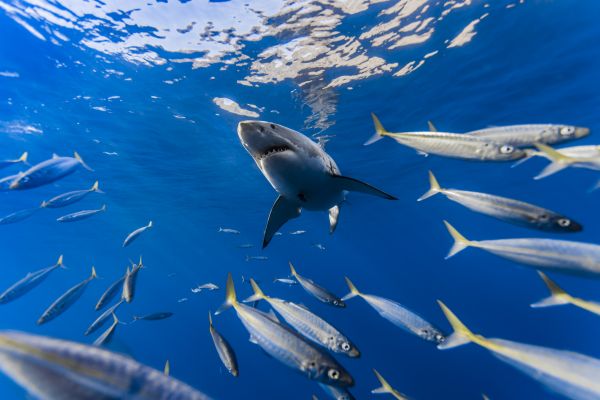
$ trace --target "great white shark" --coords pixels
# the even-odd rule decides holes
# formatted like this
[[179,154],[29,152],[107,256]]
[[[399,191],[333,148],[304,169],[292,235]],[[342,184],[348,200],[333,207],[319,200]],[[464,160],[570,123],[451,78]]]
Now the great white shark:
[[268,245],[276,231],[291,219],[298,217],[303,209],[329,212],[330,231],[332,234],[337,225],[340,208],[347,192],[352,191],[364,193],[396,201],[395,197],[359,180],[341,175],[340,170],[331,156],[327,154],[321,146],[299,132],[274,123],[262,121],[241,121],[238,126],[237,132],[241,143],[252,157],[262,173],[279,195],[272,207],[264,233],[263,248]]

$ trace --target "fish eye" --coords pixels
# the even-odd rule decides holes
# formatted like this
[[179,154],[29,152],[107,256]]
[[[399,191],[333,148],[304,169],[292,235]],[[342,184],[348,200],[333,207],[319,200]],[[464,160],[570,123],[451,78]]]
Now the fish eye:
[[277,127],[273,124],[270,124],[270,126],[274,131],[276,128]]
[[572,135],[575,131],[574,127],[570,126],[566,126],[568,127],[562,127],[560,130],[560,134],[566,136]]
[[349,344],[350,343],[344,342],[341,346],[342,350],[347,351],[349,351],[351,347]]
[[337,300],[333,300],[333,302],[332,303],[337,306],[338,304],[339,306],[339,302]]
[[571,225],[571,221],[569,219],[565,218],[562,218],[557,221],[559,225],[559,226],[563,227],[567,227]]
[[332,369],[331,368],[328,372],[328,377],[333,380],[337,380],[338,379],[340,375],[339,371]]
[[512,146],[508,145],[503,145],[502,147],[501,145],[500,151],[501,153],[506,154],[512,153],[514,150],[514,148]]
[[539,216],[539,220],[543,221],[547,221],[549,218],[550,217],[546,214],[543,214]]

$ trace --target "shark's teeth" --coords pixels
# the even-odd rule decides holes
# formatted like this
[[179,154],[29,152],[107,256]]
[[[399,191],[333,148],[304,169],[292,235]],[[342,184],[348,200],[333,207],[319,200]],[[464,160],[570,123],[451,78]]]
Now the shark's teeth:
[[269,148],[265,151],[262,153],[260,158],[263,159],[273,154],[283,152],[290,150],[290,148],[284,145],[280,146],[274,146]]

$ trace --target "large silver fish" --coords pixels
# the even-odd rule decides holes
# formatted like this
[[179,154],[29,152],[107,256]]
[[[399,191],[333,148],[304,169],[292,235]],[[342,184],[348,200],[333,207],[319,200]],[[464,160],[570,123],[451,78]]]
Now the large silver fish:
[[61,314],[79,299],[85,290],[90,281],[96,278],[96,272],[94,267],[92,267],[92,271],[90,276],[78,284],[71,288],[51,304],[37,321],[38,326],[55,318]]
[[105,193],[99,189],[99,184],[97,180],[90,189],[80,190],[68,192],[54,197],[47,201],[42,201],[41,207],[46,208],[59,208],[67,206],[75,203],[81,200],[89,194],[92,193]]
[[302,276],[297,273],[294,267],[290,261],[289,264],[292,277],[299,283],[304,290],[322,302],[337,307],[344,308],[345,304],[343,300],[339,298],[339,297],[323,287],[317,284],[310,279]]
[[73,157],[62,157],[55,155],[51,158],[33,166],[23,173],[21,173],[10,183],[10,190],[18,190],[29,189],[51,183],[64,177],[76,171],[79,167],[83,167],[88,170],[93,171],[84,162],[76,151]]
[[221,361],[228,371],[235,377],[237,377],[239,373],[237,358],[233,349],[229,343],[214,327],[212,321],[212,317],[209,311],[208,315],[209,321],[209,331],[211,335],[215,348]]
[[391,137],[399,143],[412,148],[423,154],[433,154],[441,156],[472,160],[489,161],[506,161],[519,159],[525,157],[526,152],[511,145],[495,142],[474,136],[461,134],[438,132],[417,132],[391,133],[386,130],[376,116],[372,114],[373,119],[376,131],[375,135],[364,144],[368,145],[386,136]]
[[28,273],[26,276],[11,286],[0,295],[0,304],[4,304],[14,300],[17,298],[22,296],[30,291],[44,281],[51,272],[58,268],[65,268],[63,264],[63,257],[61,254],[56,264],[37,271]]
[[92,400],[125,399],[148,400],[211,400],[208,396],[179,381],[145,365],[138,363],[130,357],[117,354],[97,347],[20,332],[2,331],[0,335],[0,369],[28,392],[33,397],[40,400]]
[[523,124],[521,125],[516,125],[493,127],[467,132],[465,134],[482,138],[496,142],[511,145],[517,147],[532,147],[535,143],[556,144],[588,136],[590,132],[589,128],[572,126],[573,125],[541,124]]
[[135,289],[137,280],[137,276],[139,272],[143,267],[142,259],[140,256],[140,260],[138,264],[132,266],[131,270],[128,269],[125,275],[123,286],[122,298],[128,303],[131,303],[133,299],[135,293]]
[[266,300],[272,308],[282,316],[285,321],[305,337],[333,352],[344,354],[350,357],[356,357],[360,356],[360,352],[356,347],[349,339],[330,324],[309,310],[294,303],[279,299],[266,296],[254,280],[250,279],[251,284],[255,294],[243,302],[254,302],[260,300]]
[[462,205],[472,210],[507,222],[531,228],[548,231],[559,232],[577,232],[582,230],[582,226],[575,221],[565,216],[550,210],[524,202],[512,199],[478,192],[442,188],[431,171],[429,173],[430,189],[422,196],[417,201],[421,201],[439,193],[443,194],[449,199]]
[[106,211],[107,207],[104,204],[100,209],[90,210],[84,210],[65,215],[58,218],[57,219],[58,222],[73,222],[78,221],[89,218],[95,215]]
[[472,333],[443,303],[439,302],[443,311],[454,330],[453,334],[449,336],[447,341],[438,346],[441,350],[451,348],[472,342],[488,350],[501,360],[511,365],[555,391],[570,399],[579,400],[600,399],[600,360],[579,353],[519,343],[502,339],[489,339],[477,334]]
[[424,340],[437,343],[441,343],[445,340],[445,336],[441,331],[418,315],[396,302],[382,297],[359,292],[355,285],[346,277],[345,279],[351,292],[343,298],[344,301],[357,296],[361,297],[383,317],[398,327],[419,337]]
[[476,247],[496,255],[519,263],[537,268],[566,273],[585,275],[600,275],[600,245],[570,241],[538,238],[506,239],[476,241],[468,240],[446,221],[444,221],[446,227],[453,238],[454,243],[446,258],[449,258],[468,247]]
[[217,314],[230,307],[234,308],[238,317],[250,334],[250,339],[253,343],[257,344],[268,354],[285,365],[299,372],[309,378],[327,384],[342,387],[352,386],[354,381],[350,374],[326,352],[320,350],[298,334],[278,322],[273,316],[238,302],[236,296],[232,278],[230,273],[227,280],[227,291],[226,300],[222,307],[218,310]]

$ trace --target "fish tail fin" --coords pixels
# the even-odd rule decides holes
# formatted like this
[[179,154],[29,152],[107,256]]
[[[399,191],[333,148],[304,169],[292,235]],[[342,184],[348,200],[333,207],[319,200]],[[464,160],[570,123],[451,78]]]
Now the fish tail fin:
[[74,158],[79,161],[80,164],[86,169],[93,172],[94,170],[87,165],[82,158],[77,152],[74,152]]
[[49,203],[46,201],[42,201],[41,205],[40,203],[40,208],[46,208]]
[[447,259],[453,256],[459,252],[472,245],[472,242],[467,239],[454,228],[451,224],[444,220],[444,223],[448,231],[454,240],[453,246],[451,248],[445,259]]
[[568,304],[569,302],[569,295],[559,286],[545,274],[539,270],[538,273],[546,285],[550,292],[550,296],[543,299],[537,302],[531,304],[530,307],[535,308],[540,308],[552,306]]
[[105,205],[104,203],[100,210],[102,211],[106,211],[107,209],[106,203]]
[[377,116],[373,113],[371,113],[375,128],[375,134],[370,138],[362,145],[366,146],[376,142],[383,138],[386,135],[390,133],[383,127],[383,126]]
[[167,359],[164,366],[163,370],[163,374],[166,376],[169,376],[170,374],[170,363],[168,359]]
[[209,327],[212,327],[213,326],[212,317],[210,310],[209,309],[208,315]]
[[254,294],[243,301],[244,303],[248,303],[261,300],[266,298],[266,296],[258,285],[255,280],[251,278],[250,281],[252,287],[254,292]]
[[[375,369],[373,369],[373,371],[381,385],[381,386],[372,390],[371,391],[372,394],[391,394],[395,396],[396,396],[395,390],[392,387],[379,372]],[[398,399],[406,399],[405,397],[401,397]]]
[[297,277],[297,273],[295,269],[295,268],[291,262],[292,261],[289,261],[289,265],[291,273],[291,276],[296,277]]
[[152,228],[153,226],[153,221],[149,221],[149,222],[147,226],[148,228]]
[[577,159],[562,154],[556,150],[549,146],[541,143],[535,143],[535,145],[539,151],[546,155],[552,162],[542,170],[534,179],[538,180],[547,177],[556,173],[566,168],[571,164],[577,162]]
[[96,279],[97,278],[97,274],[94,266],[92,266],[90,278],[92,279]]
[[231,273],[228,273],[227,281],[226,286],[226,296],[225,301],[214,314],[217,315],[231,307],[236,307],[238,303]]
[[95,182],[91,188],[90,187],[90,191],[98,193],[104,194],[104,190],[103,192],[100,188],[99,190],[99,181],[95,181]]
[[442,301],[438,300],[438,303],[452,327],[454,331],[451,335],[447,336],[445,341],[439,344],[438,349],[444,350],[459,346],[474,341],[475,336],[458,318]]
[[67,268],[68,267],[64,266],[63,261],[63,255],[61,254],[58,259],[56,263],[56,265],[60,267],[60,268],[67,269]]
[[218,232],[223,232],[223,228],[221,227],[219,227]]
[[26,151],[24,152],[23,152],[21,156],[16,160],[19,162],[21,162],[27,165],[29,165],[27,161],[28,157],[28,152]]
[[429,131],[432,132],[438,132],[438,130],[437,128],[431,120],[428,120],[427,122]]
[[353,283],[348,277],[345,277],[345,280],[350,290],[351,291],[340,300],[345,301],[357,296],[358,296],[362,295]]
[[417,201],[421,201],[433,196],[438,193],[439,193],[443,190],[440,186],[436,178],[430,169],[429,173],[429,177],[430,189],[417,200]]

